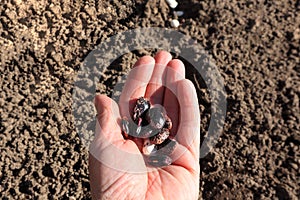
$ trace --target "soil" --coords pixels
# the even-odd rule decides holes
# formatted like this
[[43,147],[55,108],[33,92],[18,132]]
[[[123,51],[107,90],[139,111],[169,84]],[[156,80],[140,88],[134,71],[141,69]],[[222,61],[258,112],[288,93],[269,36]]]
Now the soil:
[[[1,55],[0,66],[0,146],[1,150],[0,165],[0,199],[91,199],[88,175],[88,152],[77,134],[72,113],[72,93],[74,80],[83,60],[98,44],[121,31],[144,27],[165,27],[171,29],[172,12],[164,0],[143,1],[139,0],[123,2],[119,0],[101,1],[15,0],[2,0],[0,7],[0,51]],[[180,1],[176,10],[184,11],[184,15],[178,18],[181,25],[175,29],[191,37],[204,47],[214,60],[216,66],[224,79],[227,96],[227,114],[223,131],[216,145],[210,153],[200,161],[201,169],[199,195],[201,199],[299,199],[300,195],[299,167],[300,163],[300,111],[299,107],[300,85],[299,45],[300,41],[300,0],[271,1],[222,1],[218,0],[208,1],[187,0]],[[157,49],[145,49],[131,52],[118,58],[109,66],[110,72],[100,80],[97,91],[111,96],[113,88],[120,76],[127,73],[134,62],[143,55],[154,55]],[[198,73],[186,62],[187,77],[194,82],[197,89],[201,113],[201,136],[202,140],[206,137],[210,116],[210,98],[206,87]]]

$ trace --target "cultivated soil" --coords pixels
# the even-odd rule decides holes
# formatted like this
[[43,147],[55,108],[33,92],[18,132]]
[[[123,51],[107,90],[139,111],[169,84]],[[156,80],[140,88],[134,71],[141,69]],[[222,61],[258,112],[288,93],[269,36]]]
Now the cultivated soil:
[[[0,117],[0,199],[91,199],[90,192],[88,166],[88,151],[77,133],[72,107],[74,82],[82,62],[93,49],[108,38],[120,32],[142,27],[160,27],[176,30],[192,38],[205,49],[214,62],[224,80],[227,97],[227,112],[223,131],[215,146],[209,154],[200,160],[201,169],[199,195],[203,199],[299,199],[300,195],[300,111],[299,107],[300,83],[299,45],[300,41],[300,0],[250,1],[192,0],[180,1],[176,10],[184,11],[184,15],[178,18],[180,25],[177,29],[170,26],[173,13],[164,0],[144,1],[140,0],[126,1],[114,0],[110,1],[78,0],[65,1],[51,0],[1,0],[0,9]],[[154,55],[159,49],[140,49],[125,54],[117,58],[110,64],[97,84],[97,92],[112,96],[114,87],[121,76],[127,73],[137,59],[144,55]],[[201,114],[201,140],[205,139],[211,117],[211,101],[207,87],[199,73],[186,60],[182,59],[186,64],[187,78],[193,81],[197,90]],[[173,52],[174,57],[181,58],[179,53]],[[94,84],[86,81],[87,87]]]

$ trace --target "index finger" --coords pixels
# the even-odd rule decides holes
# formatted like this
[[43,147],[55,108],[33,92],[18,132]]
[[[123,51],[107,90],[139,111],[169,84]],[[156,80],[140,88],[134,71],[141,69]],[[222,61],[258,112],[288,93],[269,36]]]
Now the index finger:
[[154,68],[155,62],[154,58],[150,56],[145,56],[141,58],[135,63],[135,64],[133,68],[130,72],[128,76],[125,84],[122,91],[119,102],[121,115],[124,116],[130,117],[130,111],[133,110],[133,105],[132,100],[135,100],[140,97],[145,95],[146,89],[149,82]]

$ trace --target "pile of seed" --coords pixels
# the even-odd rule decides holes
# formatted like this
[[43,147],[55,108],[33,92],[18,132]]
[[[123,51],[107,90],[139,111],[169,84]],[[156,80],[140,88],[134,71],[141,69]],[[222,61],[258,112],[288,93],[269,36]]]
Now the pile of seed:
[[144,156],[145,160],[147,164],[156,167],[169,165],[173,162],[170,156],[174,150],[176,146],[177,142],[169,137],[172,126],[172,122],[167,113],[165,109],[160,105],[151,105],[149,100],[143,97],[137,98],[136,104],[133,111],[133,120],[130,120],[125,117],[122,120],[122,129],[124,138],[128,139],[132,139],[137,138],[143,139],[143,145],[142,152]]

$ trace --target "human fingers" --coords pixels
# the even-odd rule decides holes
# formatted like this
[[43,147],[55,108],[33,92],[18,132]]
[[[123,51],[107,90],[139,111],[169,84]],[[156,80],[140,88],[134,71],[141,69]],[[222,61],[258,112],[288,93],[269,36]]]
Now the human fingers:
[[128,76],[121,95],[119,102],[121,115],[124,116],[130,117],[131,113],[129,112],[133,110],[134,105],[133,101],[134,101],[138,98],[145,95],[146,89],[149,82],[151,78],[153,70],[155,65],[155,61],[153,57],[149,56],[144,56],[138,60],[135,64],[133,68],[130,72]]
[[169,52],[163,51],[161,51],[156,54],[155,59],[155,66],[145,94],[146,98],[150,99],[151,104],[161,104],[163,103],[164,91],[165,78],[166,72],[165,70],[168,63],[172,58],[172,56]]
[[166,72],[166,79],[164,96],[164,100],[163,105],[172,121],[173,126],[172,127],[171,131],[171,135],[174,136],[177,130],[179,118],[179,105],[176,93],[176,82],[181,80],[185,78],[185,69],[184,65],[181,60],[176,59],[172,59],[167,65]]
[[104,95],[97,95],[95,98],[95,106],[98,114],[94,139],[91,144],[89,150],[92,155],[100,161],[113,166],[114,162],[116,165],[114,166],[123,169],[132,163],[119,163],[121,157],[122,158],[131,157],[135,160],[141,160],[140,152],[137,146],[133,141],[129,140],[124,140],[123,135],[122,137],[121,129],[119,125],[120,117],[119,109],[117,103],[110,98]]
[[195,157],[199,158],[200,133],[200,116],[197,96],[195,87],[192,82],[186,79],[177,82],[177,93],[180,110],[179,124],[178,131],[176,136],[176,140],[182,145],[186,147]]
[[96,111],[97,109],[97,124],[95,134],[95,138],[104,137],[106,141],[111,142],[111,143],[115,141],[122,140],[123,138],[121,134],[120,135],[121,131],[118,121],[120,119],[120,115],[119,110],[117,103],[110,98],[105,95],[97,95],[94,100]]

